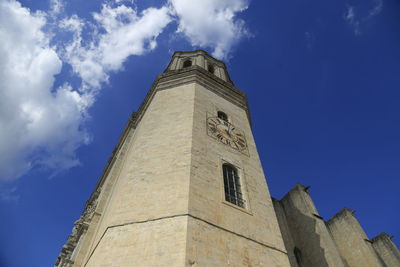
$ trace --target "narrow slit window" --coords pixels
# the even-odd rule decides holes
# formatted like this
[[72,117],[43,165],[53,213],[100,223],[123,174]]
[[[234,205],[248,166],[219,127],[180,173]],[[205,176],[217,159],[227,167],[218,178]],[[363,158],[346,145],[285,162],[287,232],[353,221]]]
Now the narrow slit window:
[[228,122],[228,118],[227,114],[221,111],[218,111],[217,114],[218,118],[222,119],[223,120]]
[[188,60],[185,60],[183,64],[183,68],[186,68],[192,66],[192,61],[190,59],[186,59]]
[[208,65],[208,71],[213,74],[214,74],[215,70],[214,66],[212,65]]
[[223,164],[224,189],[225,195],[225,200],[240,207],[244,208],[245,206],[245,202],[243,198],[241,186],[240,182],[240,178],[238,174],[238,172],[236,168],[229,164]]

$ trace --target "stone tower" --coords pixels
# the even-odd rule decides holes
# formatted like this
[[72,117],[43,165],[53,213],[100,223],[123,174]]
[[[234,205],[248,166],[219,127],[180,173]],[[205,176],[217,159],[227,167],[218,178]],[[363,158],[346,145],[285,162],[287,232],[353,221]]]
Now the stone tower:
[[206,266],[290,266],[274,209],[251,130],[250,117],[245,94],[234,87],[223,62],[215,59],[202,50],[190,52],[176,52],[164,73],[158,76],[138,111],[132,115],[92,195],[86,204],[83,214],[75,224],[73,231],[56,262],[56,266]]

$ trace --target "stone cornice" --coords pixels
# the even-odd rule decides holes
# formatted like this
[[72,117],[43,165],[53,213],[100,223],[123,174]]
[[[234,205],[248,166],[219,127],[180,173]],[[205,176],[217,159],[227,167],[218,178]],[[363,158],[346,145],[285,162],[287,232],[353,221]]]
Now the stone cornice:
[[183,217],[187,217],[202,222],[218,229],[222,231],[227,232],[240,238],[246,239],[254,243],[281,253],[286,255],[288,254],[285,248],[280,248],[275,246],[271,244],[268,244],[254,238],[233,231],[229,229],[210,221],[204,219],[194,215],[187,213],[182,214],[178,214],[161,217],[148,219],[148,220],[126,222],[121,224],[117,224],[109,226],[105,229],[97,243],[88,258],[86,264],[88,263],[91,257],[94,253],[101,241],[109,229],[127,226],[125,225],[139,224],[157,221],[178,218]]
[[155,82],[157,90],[167,89],[189,83],[197,82],[209,90],[224,98],[229,101],[247,111],[247,98],[245,93],[234,87],[232,83],[225,81],[217,77],[211,73],[200,67],[196,66],[192,66],[190,67],[174,71],[169,71],[165,73],[158,76]]
[[370,240],[373,242],[375,242],[379,240],[387,240],[391,241],[391,239],[395,236],[392,236],[384,232],[381,233],[375,237]]
[[[202,55],[204,56],[215,64],[223,68],[227,77],[228,82],[234,85],[227,70],[227,68],[224,62],[213,57],[208,54],[205,50],[199,49],[198,50],[190,51],[175,51],[173,55],[172,54],[172,59],[176,58],[184,58],[192,56]],[[168,65],[164,72],[164,73],[168,71],[173,63],[173,60],[171,60]]]
[[352,210],[348,208],[344,208],[342,209],[326,222],[327,225],[331,224],[335,221],[348,216],[354,217],[355,210]]

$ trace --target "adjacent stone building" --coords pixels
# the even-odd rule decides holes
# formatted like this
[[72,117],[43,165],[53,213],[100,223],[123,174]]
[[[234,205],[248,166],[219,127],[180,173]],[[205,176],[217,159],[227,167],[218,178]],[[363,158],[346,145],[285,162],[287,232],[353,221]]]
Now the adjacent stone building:
[[400,254],[395,244],[391,241],[391,237],[383,233],[370,240],[368,238],[354,215],[354,210],[344,208],[328,221],[325,221],[319,214],[308,192],[309,187],[301,185],[296,185],[285,197],[280,200],[273,199],[276,215],[278,219],[291,267],[320,267],[330,266],[353,267],[396,267],[400,266]]
[[271,199],[252,133],[249,110],[245,94],[234,87],[224,63],[213,58],[200,49],[192,52],[176,52],[164,73],[158,76],[138,111],[132,115],[92,195],[86,204],[84,212],[75,225],[55,264],[56,267],[77,266],[239,266],[297,267],[350,266],[400,266],[400,258],[398,250],[388,235],[382,234],[372,240],[368,239],[350,210],[345,209],[327,222],[320,217],[305,186],[297,185],[281,200]]

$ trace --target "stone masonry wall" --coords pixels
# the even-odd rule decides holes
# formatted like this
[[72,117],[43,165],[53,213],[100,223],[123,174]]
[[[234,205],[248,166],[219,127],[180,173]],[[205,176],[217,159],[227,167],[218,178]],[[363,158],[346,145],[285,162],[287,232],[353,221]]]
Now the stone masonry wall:
[[294,250],[296,246],[293,239],[291,235],[290,229],[287,221],[286,218],[285,212],[279,200],[273,199],[273,202],[275,211],[279,224],[281,233],[284,241],[285,247],[287,252],[291,267],[300,267],[297,262],[294,252]]
[[[208,90],[200,85],[196,85],[194,115],[192,156],[189,201],[189,214],[210,224],[206,225],[197,221],[188,225],[188,251],[196,251],[196,255],[188,253],[189,259],[199,262],[199,266],[254,266],[242,263],[243,251],[248,251],[247,259],[253,263],[262,263],[261,266],[289,266],[288,260],[274,210],[252,134],[246,111]],[[230,147],[207,135],[207,117],[216,117],[219,110],[227,114],[230,122],[236,127],[244,132],[248,146],[248,151],[241,152]],[[230,163],[238,169],[241,180],[242,191],[246,202],[244,209],[225,201],[222,168],[223,163]],[[216,255],[230,249],[225,246],[241,251],[237,256],[227,255],[222,257]],[[214,260],[212,264],[204,258],[197,255],[210,255]],[[273,255],[271,259],[267,260],[267,255]],[[256,248],[253,254],[250,248]],[[215,225],[214,229],[211,225]],[[235,244],[231,244],[234,240]]]
[[[300,265],[310,267],[344,267],[344,266],[337,249],[323,220],[319,215],[312,200],[307,191],[307,187],[300,185],[296,185],[283,199],[279,201],[283,208],[284,212],[284,217],[280,211],[282,225],[281,222],[281,229],[283,232],[285,228],[289,228],[291,238],[294,244],[290,243],[287,243],[287,249],[291,250],[290,254],[294,253],[294,249],[293,244],[299,251],[300,255]],[[287,219],[283,221],[283,217]]]
[[141,222],[124,225],[116,227],[108,228],[102,237],[101,241],[89,259],[86,267],[99,267],[106,266],[125,267],[142,266],[148,267],[171,266],[184,266],[186,251],[187,216],[177,216],[179,217],[168,218],[152,221]]
[[327,225],[330,231],[342,258],[347,267],[380,267],[382,266],[372,246],[371,241],[369,241],[365,233],[356,219],[353,214],[353,211],[345,208],[328,221]]
[[[183,86],[157,92],[136,129],[134,138],[131,142],[124,164],[112,192],[111,197],[100,220],[90,252],[90,258],[88,266],[98,266],[105,261],[104,257],[114,258],[114,255],[100,253],[96,251],[102,248],[112,247],[122,255],[126,255],[126,261],[130,259],[130,248],[133,248],[136,241],[127,239],[125,243],[121,243],[118,232],[131,228],[138,229],[135,223],[164,218],[188,213],[188,201],[191,155],[194,96],[194,84],[189,84]],[[167,221],[159,220],[157,231],[163,232],[170,228]],[[152,248],[151,243],[159,242],[150,238],[142,242],[141,247],[147,247]],[[165,256],[159,254],[159,266],[168,265],[164,260]],[[171,241],[170,246],[183,252],[181,247]],[[186,229],[184,220],[180,224],[180,229]],[[186,234],[174,232],[177,236]],[[145,254],[139,257],[145,261]]]
[[391,238],[392,237],[385,233],[382,233],[372,239],[372,245],[375,250],[377,253],[383,264],[382,265],[386,267],[396,266],[400,266],[400,253],[396,245],[392,242]]

